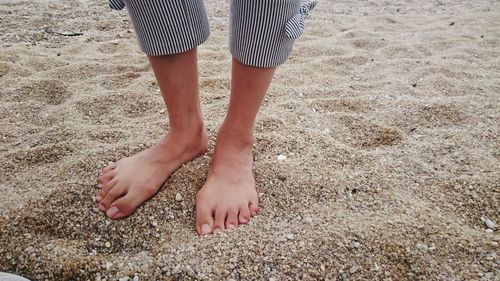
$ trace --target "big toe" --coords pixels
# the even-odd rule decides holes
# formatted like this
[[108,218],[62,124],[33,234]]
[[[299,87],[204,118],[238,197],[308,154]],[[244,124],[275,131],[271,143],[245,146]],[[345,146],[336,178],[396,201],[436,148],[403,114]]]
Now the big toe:
[[113,219],[118,219],[129,216],[130,215],[135,211],[140,204],[140,202],[136,202],[136,200],[134,200],[134,196],[133,196],[129,193],[124,196],[114,201],[111,205],[106,212],[107,216]]

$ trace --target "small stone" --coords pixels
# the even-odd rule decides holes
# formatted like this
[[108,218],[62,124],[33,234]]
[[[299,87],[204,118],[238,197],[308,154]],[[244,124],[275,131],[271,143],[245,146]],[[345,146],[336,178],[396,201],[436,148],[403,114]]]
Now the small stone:
[[105,247],[110,248],[111,247],[111,243],[109,242],[105,242]]
[[305,217],[307,218],[304,218],[304,222],[309,224],[313,222],[313,219],[309,217]]
[[133,281],[139,281],[139,277],[138,276],[134,276],[133,279]]
[[355,240],[352,244],[354,248],[359,248],[360,247],[360,243],[356,241]]
[[287,234],[285,237],[289,240],[294,240],[294,235],[292,234]]
[[123,277],[118,279],[120,280],[118,281],[128,281],[129,279],[129,277]]
[[282,174],[278,174],[278,179],[282,181],[286,181],[287,177],[287,175],[285,174],[280,173]]
[[499,244],[500,243],[493,241],[492,241],[487,244],[494,248],[495,248],[499,246]]
[[424,252],[428,251],[428,246],[423,243],[419,242],[418,242],[416,246],[418,249]]
[[491,220],[489,219],[485,219],[484,223],[485,223],[486,226],[490,229],[494,230],[496,228],[496,224]]
[[175,197],[175,200],[179,202],[183,200],[183,198],[181,194],[179,193],[177,193]]
[[493,233],[493,230],[491,229],[486,229],[485,232],[489,234]]
[[279,161],[283,161],[287,159],[287,157],[285,155],[281,154],[277,156],[277,160]]
[[154,220],[151,224],[153,225],[151,226],[157,227],[158,225],[159,224],[155,221]]
[[92,211],[95,213],[100,213],[100,210],[98,208],[94,207],[93,209],[92,207]]
[[355,265],[356,266],[352,266],[349,271],[352,275],[353,274],[357,272],[358,271],[358,267]]

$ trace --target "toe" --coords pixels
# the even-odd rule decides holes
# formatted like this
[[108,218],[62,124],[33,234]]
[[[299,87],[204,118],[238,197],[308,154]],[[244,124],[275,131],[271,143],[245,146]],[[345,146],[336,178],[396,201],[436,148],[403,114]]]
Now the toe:
[[116,174],[114,170],[113,170],[99,176],[99,182],[101,185],[101,186],[112,180],[115,176]]
[[258,203],[254,202],[250,202],[249,205],[249,207],[250,213],[252,217],[256,215],[257,215],[257,214],[259,210]]
[[105,184],[100,186],[100,190],[97,194],[95,198],[97,202],[101,202],[107,195],[108,192],[117,184],[117,180],[115,179]]
[[238,209],[236,208],[232,208],[234,209],[229,209],[226,220],[225,228],[228,229],[232,229],[238,226]]
[[99,195],[103,197],[104,198],[111,189],[117,184],[118,180],[116,178],[106,183],[101,185],[101,191],[100,189]]
[[212,232],[213,221],[213,217],[212,210],[209,206],[208,204],[204,203],[198,204],[197,202],[196,207],[196,229],[199,235],[203,235],[208,234]]
[[222,207],[220,207],[216,209],[215,214],[215,219],[212,233],[220,233],[224,231],[225,229],[225,222],[227,214],[227,209]]
[[240,224],[244,224],[248,223],[249,220],[251,215],[250,212],[249,208],[247,206],[243,206],[245,207],[240,208],[239,217],[238,215],[239,222]]
[[126,195],[122,197],[115,200],[110,206],[106,213],[107,216],[113,219],[119,219],[131,215],[137,208],[142,202],[136,199],[138,198],[131,193],[127,193]]
[[101,174],[103,175],[112,170],[116,168],[117,164],[114,162],[109,162],[108,166],[106,166],[106,167],[102,169]]
[[126,189],[122,186],[118,184],[111,189],[107,193],[100,202],[100,205],[105,206],[103,207],[107,210],[115,200],[121,197],[126,193]]

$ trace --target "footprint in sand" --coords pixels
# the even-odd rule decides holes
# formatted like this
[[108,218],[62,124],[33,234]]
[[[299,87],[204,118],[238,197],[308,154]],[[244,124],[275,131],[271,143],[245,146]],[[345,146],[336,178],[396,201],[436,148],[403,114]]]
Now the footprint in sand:
[[71,95],[67,87],[63,82],[55,80],[40,80],[36,81],[33,81],[17,90],[14,91],[10,97],[15,101],[21,102],[34,100],[43,103],[51,105],[58,105],[64,103]]

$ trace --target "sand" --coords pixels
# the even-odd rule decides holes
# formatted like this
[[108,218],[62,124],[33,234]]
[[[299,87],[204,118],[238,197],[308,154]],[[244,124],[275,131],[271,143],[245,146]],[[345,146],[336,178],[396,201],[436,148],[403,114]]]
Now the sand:
[[[278,71],[256,124],[255,171],[263,212],[247,225],[220,235],[200,237],[194,231],[194,195],[204,182],[212,152],[183,166],[168,181],[161,191],[129,218],[118,221],[107,220],[96,208],[93,198],[98,170],[106,164],[152,145],[169,128],[159,91],[146,57],[139,51],[127,13],[109,10],[105,1],[3,1],[0,5],[0,178],[0,271],[15,273],[34,280],[181,280],[188,279],[249,280],[499,280],[500,235],[495,227],[499,222],[500,150],[500,2],[488,0],[392,0],[322,0],[311,14],[304,34],[296,43],[292,57]],[[230,55],[228,51],[228,1],[207,0],[212,31],[211,37],[199,50],[202,106],[210,133],[210,151],[228,101]],[[174,200],[179,192],[183,200]]]

